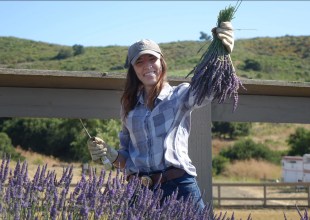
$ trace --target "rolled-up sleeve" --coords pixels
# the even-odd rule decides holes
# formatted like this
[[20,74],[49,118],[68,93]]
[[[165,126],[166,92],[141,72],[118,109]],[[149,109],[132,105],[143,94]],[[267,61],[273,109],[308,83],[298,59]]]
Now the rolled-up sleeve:
[[130,137],[129,132],[127,128],[123,126],[123,127],[122,131],[119,132],[120,148],[118,151],[119,153],[127,159],[129,157],[128,148],[130,140]]
[[205,97],[203,101],[200,105],[195,104],[195,100],[196,96],[195,92],[191,89],[191,85],[188,83],[183,83],[179,85],[179,96],[182,97],[182,100],[185,106],[186,106],[189,108],[199,108],[211,103],[213,99],[213,96],[209,97]]

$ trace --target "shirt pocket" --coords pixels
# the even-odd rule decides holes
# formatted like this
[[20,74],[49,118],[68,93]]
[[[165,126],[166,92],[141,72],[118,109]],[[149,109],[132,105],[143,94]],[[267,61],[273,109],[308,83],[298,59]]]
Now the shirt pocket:
[[174,112],[172,108],[168,108],[170,109],[167,109],[158,114],[154,115],[152,118],[156,136],[161,137],[161,136],[165,136],[171,127],[173,123],[174,119]]

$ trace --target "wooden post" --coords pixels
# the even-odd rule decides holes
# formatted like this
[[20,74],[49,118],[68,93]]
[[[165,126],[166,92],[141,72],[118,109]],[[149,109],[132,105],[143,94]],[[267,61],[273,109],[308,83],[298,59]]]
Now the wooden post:
[[308,187],[308,207],[310,207],[310,186],[308,185],[307,189]]
[[267,203],[267,193],[266,184],[263,184],[264,197],[263,206],[266,207]]
[[218,206],[221,207],[221,185],[216,186],[218,187]]
[[194,110],[192,114],[192,121],[191,123],[192,127],[191,134],[189,140],[189,154],[191,158],[193,163],[196,167],[197,171],[197,178],[198,184],[202,193],[204,193],[203,200],[209,204],[212,200],[212,159],[211,136],[211,104],[198,109]]

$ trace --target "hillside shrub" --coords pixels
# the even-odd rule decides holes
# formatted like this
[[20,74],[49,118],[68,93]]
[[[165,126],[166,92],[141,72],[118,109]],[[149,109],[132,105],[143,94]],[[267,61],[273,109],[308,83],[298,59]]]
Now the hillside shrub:
[[257,61],[252,59],[246,59],[244,62],[243,70],[247,70],[260,71],[262,70],[261,64]]
[[7,134],[3,132],[0,132],[0,157],[2,158],[7,155],[11,157],[11,159],[16,161],[19,160],[23,161],[26,158],[22,156],[21,155],[21,154],[17,152],[16,151],[12,144],[11,140]]
[[218,175],[222,173],[225,169],[225,168],[229,161],[229,159],[225,157],[220,155],[216,155],[212,160],[212,172],[214,175]]
[[289,143],[290,149],[288,153],[293,156],[296,155],[302,156],[305,154],[309,154],[310,152],[310,131],[304,128],[300,127],[295,130],[295,133],[291,134],[288,139],[287,141],[288,145]]
[[71,49],[62,49],[64,48],[60,49],[58,53],[53,59],[60,60],[65,59],[71,57],[72,57],[73,54]]
[[248,138],[246,138],[236,142],[234,145],[224,149],[220,151],[220,155],[224,157],[228,158],[232,161],[237,160],[245,160],[254,159],[258,160],[262,159],[271,162],[275,163],[279,163],[281,158],[280,154],[275,152],[271,150],[266,146],[260,143],[255,143],[252,139]]
[[75,56],[83,54],[85,51],[85,50],[83,45],[76,44],[72,46],[73,52],[73,56]]
[[215,136],[222,138],[226,138],[227,136],[231,139],[234,139],[241,136],[245,136],[248,135],[252,126],[252,124],[251,123],[231,122],[213,122],[212,125],[212,132],[214,135]]
[[200,31],[200,35],[199,40],[210,41],[212,40],[212,36],[207,34],[208,33],[206,33],[202,31]]

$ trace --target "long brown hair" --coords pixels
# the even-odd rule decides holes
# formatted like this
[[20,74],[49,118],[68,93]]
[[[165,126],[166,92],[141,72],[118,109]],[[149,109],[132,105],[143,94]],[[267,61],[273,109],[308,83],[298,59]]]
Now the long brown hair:
[[[139,91],[143,88],[143,84],[142,83],[138,78],[132,64],[130,64],[127,74],[126,78],[124,91],[123,94],[121,98],[121,102],[123,113],[123,119],[125,119],[130,111],[134,108],[137,102],[137,95]],[[162,72],[159,78],[159,79],[150,94],[147,101],[147,106],[148,108],[153,109],[154,105],[154,102],[156,98],[159,94],[163,87],[163,86],[167,79],[166,80],[167,70],[167,65],[163,57],[161,56],[160,60],[161,64]]]

